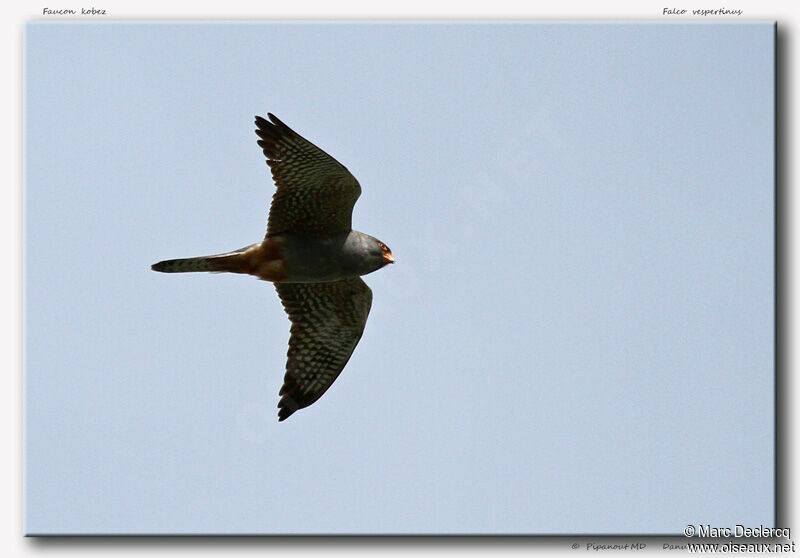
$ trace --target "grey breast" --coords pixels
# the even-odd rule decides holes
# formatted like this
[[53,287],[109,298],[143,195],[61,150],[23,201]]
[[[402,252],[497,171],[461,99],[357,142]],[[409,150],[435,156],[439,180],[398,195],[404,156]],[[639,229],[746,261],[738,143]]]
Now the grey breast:
[[290,233],[278,235],[284,247],[284,258],[289,278],[286,282],[299,283],[327,282],[362,276],[364,241],[365,235],[356,231],[332,235],[301,235]]

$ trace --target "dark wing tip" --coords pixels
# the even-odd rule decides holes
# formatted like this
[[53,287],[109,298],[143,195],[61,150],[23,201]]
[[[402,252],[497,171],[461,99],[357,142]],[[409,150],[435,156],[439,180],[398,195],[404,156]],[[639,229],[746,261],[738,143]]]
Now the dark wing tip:
[[259,115],[255,115],[255,122],[258,127],[263,129],[266,128],[279,128],[288,129],[288,126],[279,119],[273,114],[268,112],[267,114],[268,120],[264,118]]
[[267,113],[269,121],[256,114],[255,119],[256,128],[255,132],[260,139],[258,144],[268,158],[278,158],[280,149],[279,144],[286,138],[300,138],[294,131],[271,113]]
[[278,136],[278,131],[273,123],[270,122],[259,116],[256,116],[255,121],[256,127],[256,133],[261,137],[267,136],[271,136],[275,137]]
[[284,135],[296,136],[298,134],[273,114],[268,112],[267,114],[269,121],[256,114],[255,122],[259,130],[269,133],[277,137]]
[[292,397],[288,395],[284,395],[280,400],[278,404],[279,409],[278,418],[279,422],[283,421],[291,415],[297,410],[301,407],[297,403]]
[[255,131],[256,135],[260,138],[257,143],[267,157],[268,158],[278,157],[278,143],[282,137],[282,133],[275,125],[257,115],[255,122],[257,127]]

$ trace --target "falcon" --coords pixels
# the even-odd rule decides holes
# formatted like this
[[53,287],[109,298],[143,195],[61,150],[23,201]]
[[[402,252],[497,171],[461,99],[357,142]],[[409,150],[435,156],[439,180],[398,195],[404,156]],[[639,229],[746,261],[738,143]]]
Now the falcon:
[[197,272],[226,272],[248,274],[273,283],[291,323],[288,354],[284,382],[280,391],[278,420],[283,421],[297,410],[309,406],[319,399],[337,378],[350,358],[363,333],[372,302],[372,291],[360,277],[395,261],[387,245],[370,235],[353,230],[351,224],[353,207],[361,192],[359,182],[342,164],[294,131],[269,112],[268,120],[256,115],[256,133],[276,186],[270,209],[266,235],[263,241],[228,253],[199,257],[165,260],[152,265],[152,270],[168,273]]

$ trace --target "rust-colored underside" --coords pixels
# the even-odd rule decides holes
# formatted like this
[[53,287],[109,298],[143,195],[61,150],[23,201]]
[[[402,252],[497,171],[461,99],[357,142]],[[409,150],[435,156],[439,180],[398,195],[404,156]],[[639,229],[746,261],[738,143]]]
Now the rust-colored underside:
[[286,268],[282,255],[282,251],[279,242],[268,238],[263,242],[240,253],[218,258],[219,271],[223,271],[253,275],[263,280],[273,282],[280,282],[286,279],[287,275]]

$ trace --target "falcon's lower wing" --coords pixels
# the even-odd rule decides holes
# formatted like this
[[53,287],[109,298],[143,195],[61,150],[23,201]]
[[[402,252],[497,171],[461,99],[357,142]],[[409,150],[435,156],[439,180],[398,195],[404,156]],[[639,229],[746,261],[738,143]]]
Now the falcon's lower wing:
[[284,420],[296,410],[311,405],[327,390],[345,366],[362,335],[371,306],[372,291],[359,277],[335,282],[315,283],[288,283],[275,285],[284,308],[292,322],[286,371],[279,404],[279,421]]

